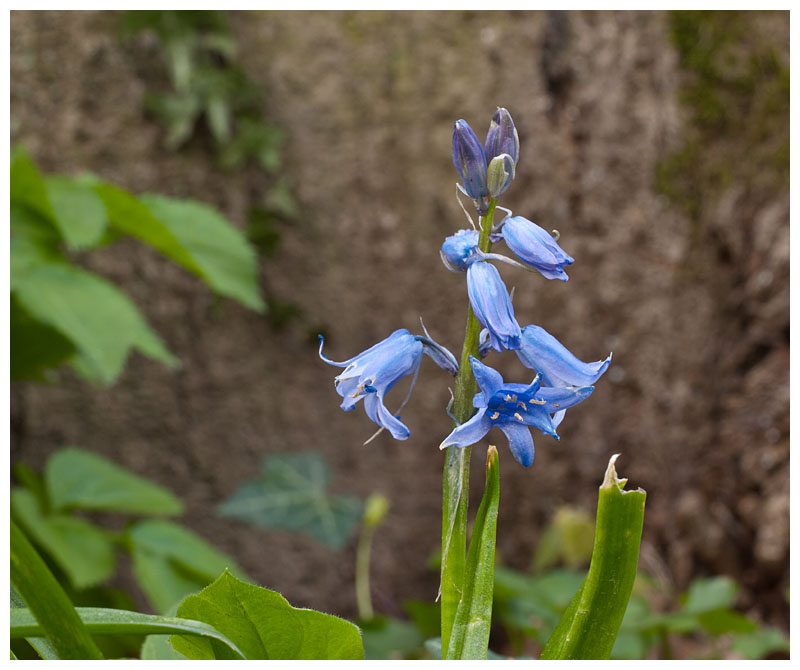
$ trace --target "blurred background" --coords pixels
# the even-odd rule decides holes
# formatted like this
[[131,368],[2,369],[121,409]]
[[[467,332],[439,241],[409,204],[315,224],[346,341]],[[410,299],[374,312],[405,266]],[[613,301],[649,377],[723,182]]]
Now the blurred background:
[[[536,462],[527,470],[514,462],[499,431],[475,449],[473,482],[480,482],[484,448],[491,441],[500,447],[502,487],[497,564],[524,575],[586,566],[586,552],[563,539],[543,558],[541,541],[588,518],[589,548],[597,490],[610,455],[620,452],[619,472],[648,493],[640,568],[655,585],[643,598],[655,613],[677,612],[693,584],[735,583],[723,605],[773,630],[788,631],[789,541],[789,12],[16,12],[11,13],[11,139],[46,176],[87,173],[137,195],[149,193],[204,202],[233,222],[258,258],[256,280],[264,301],[236,299],[131,236],[67,253],[72,262],[113,282],[129,296],[181,366],[173,368],[135,352],[106,384],[71,365],[11,385],[11,460],[41,472],[49,456],[65,446],[82,447],[171,490],[186,503],[181,522],[234,559],[255,582],[283,593],[291,602],[352,618],[359,614],[353,585],[358,531],[351,529],[336,546],[284,527],[258,527],[220,513],[220,505],[258,475],[265,457],[318,451],[330,468],[330,492],[363,500],[380,492],[391,506],[372,544],[372,600],[376,611],[399,620],[408,618],[408,603],[436,598],[443,454],[436,448],[451,426],[444,412],[451,380],[426,361],[403,418],[412,431],[406,443],[383,434],[363,447],[375,427],[361,411],[341,413],[331,368],[317,358],[316,333],[325,333],[327,355],[347,359],[402,327],[418,332],[420,315],[436,340],[460,352],[466,313],[465,277],[444,270],[437,251],[444,237],[468,225],[457,202],[450,144],[453,122],[464,117],[482,138],[497,105],[511,111],[522,143],[516,178],[501,204],[561,235],[560,245],[576,259],[566,284],[502,267],[521,325],[540,324],[586,362],[614,355],[591,400],[570,411],[557,441],[536,435]],[[638,648],[653,657],[733,654],[718,641],[733,630],[703,628]],[[492,648],[503,653],[536,653],[536,614],[493,632]],[[519,381],[530,376],[514,356],[492,354],[486,362]],[[138,607],[153,609],[121,564],[111,582],[130,590]],[[12,360],[22,341],[12,333]]]

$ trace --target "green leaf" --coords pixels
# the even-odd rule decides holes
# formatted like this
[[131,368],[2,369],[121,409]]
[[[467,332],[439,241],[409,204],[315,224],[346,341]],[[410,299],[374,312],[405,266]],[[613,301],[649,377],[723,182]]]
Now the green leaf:
[[190,594],[199,591],[212,582],[225,568],[244,578],[245,573],[230,556],[218,551],[201,537],[188,529],[172,522],[156,520],[144,520],[134,524],[127,533],[131,543],[134,573],[139,584],[156,610],[163,613]]
[[789,640],[783,632],[775,628],[763,628],[754,632],[737,635],[733,641],[732,650],[746,659],[762,659],[775,652],[789,652],[790,648]]
[[169,641],[170,635],[148,635],[143,643],[141,653],[141,660],[188,660],[187,657],[174,650]]
[[491,623],[494,581],[494,568],[497,518],[499,503],[499,460],[496,448],[490,445],[487,455],[485,492],[475,519],[466,562],[462,595],[456,613],[446,656],[448,660],[486,660],[488,645]]
[[738,591],[738,587],[735,581],[728,577],[722,576],[717,576],[710,578],[698,578],[692,581],[687,594],[684,609],[686,613],[696,614],[716,609],[733,607]]
[[610,655],[629,601],[636,575],[646,495],[643,490],[625,491],[623,487],[627,480],[618,479],[614,467],[615,455],[609,463],[604,482],[600,486],[595,534],[595,541],[590,568],[585,580],[541,653],[541,660],[562,659],[608,659]]
[[329,469],[322,455],[315,450],[297,454],[276,454],[265,459],[261,476],[255,481],[245,484],[219,507],[219,515],[238,519],[269,529],[280,529],[306,533],[326,544],[338,549],[343,548],[353,533],[362,515],[362,502],[352,496],[332,496],[327,492],[330,475]]
[[100,455],[75,447],[67,447],[56,452],[47,460],[44,476],[51,502],[55,509],[80,509],[137,514],[156,514],[177,515],[183,512],[183,503],[167,489],[122,468]]
[[[312,610],[294,608],[278,593],[242,582],[226,571],[215,582],[198,594],[187,597],[178,609],[178,616],[206,622],[231,639],[243,652],[248,659],[363,659],[364,653],[359,629],[348,621]],[[176,650],[193,660],[204,659],[231,658],[227,650],[206,640],[174,635],[170,642]]]
[[119,375],[131,348],[136,348],[144,354],[171,367],[178,365],[177,359],[169,352],[130,299],[112,284],[91,273],[65,263],[41,263],[28,269],[15,286],[17,298],[32,317],[54,328],[70,339],[103,383],[109,384]]
[[55,218],[49,199],[45,183],[32,160],[22,148],[17,147],[12,151],[10,171],[10,198],[12,204],[27,206],[46,219],[51,220]]
[[95,186],[95,191],[105,204],[111,226],[120,231],[141,240],[196,275],[202,276],[202,269],[197,265],[189,252],[178,240],[170,229],[153,215],[145,204],[128,192],[108,183],[102,183]]
[[[212,627],[200,621],[146,614],[124,610],[100,608],[76,608],[74,611],[86,630],[94,635],[147,634],[176,634],[196,636],[213,640],[227,649],[229,653],[229,658],[244,658],[233,642]],[[29,609],[12,609],[10,618],[11,638],[39,636],[43,634],[44,629]]]
[[697,618],[701,626],[711,635],[719,635],[727,633],[751,633],[757,629],[757,624],[743,614],[724,608],[699,613]]
[[194,263],[200,270],[199,274],[218,294],[235,299],[250,308],[263,313],[265,306],[260,294],[257,257],[254,249],[242,233],[214,209],[202,203],[189,200],[178,200],[156,195],[146,195],[141,198],[153,215],[167,227],[191,257]]
[[[64,591],[28,540],[12,519],[10,526],[10,545],[11,583],[30,608],[31,620],[35,615],[36,628],[19,634],[18,637],[47,637],[60,658],[65,659],[101,659],[102,655],[87,631]],[[11,613],[12,617],[23,610],[13,609]]]
[[115,569],[115,557],[113,544],[106,532],[85,519],[62,515],[43,515],[35,496],[27,489],[13,488],[11,494],[11,509],[16,519],[37,544],[42,547],[66,574],[75,588],[82,589],[99,583],[110,577]]
[[[58,654],[56,650],[46,637],[31,637],[26,639],[26,642],[35,650],[39,657],[45,660],[58,660]],[[15,587],[11,584],[10,591],[11,609],[26,608],[24,601],[17,591]]]
[[68,248],[78,250],[96,245],[102,237],[107,223],[106,211],[103,202],[89,185],[70,178],[53,176],[45,179],[47,193],[55,215],[55,222]]
[[[441,659],[442,655],[442,643],[441,638],[433,638],[426,640],[424,645],[427,650],[433,655],[436,660]],[[510,660],[510,657],[504,656],[490,650],[487,650],[486,660]]]
[[46,372],[58,366],[74,355],[75,349],[70,340],[66,338],[57,330],[33,318],[23,309],[15,295],[12,293],[10,303],[10,375],[12,380],[47,381]]

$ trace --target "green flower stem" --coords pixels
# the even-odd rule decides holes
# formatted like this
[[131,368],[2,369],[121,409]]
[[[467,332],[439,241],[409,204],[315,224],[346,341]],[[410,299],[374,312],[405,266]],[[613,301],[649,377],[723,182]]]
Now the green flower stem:
[[[469,471],[471,447],[449,447],[446,452],[443,476],[443,516],[442,539],[441,594],[441,629],[443,654],[447,651],[458,605],[461,600],[466,556],[466,532],[469,491]],[[481,326],[470,305],[468,309],[468,315],[465,338],[460,361],[460,368],[455,380],[453,413],[458,423],[465,423],[473,413],[472,401],[477,387],[469,360],[469,356],[477,356]],[[497,200],[491,200],[486,214],[480,220],[479,248],[487,254],[491,249],[490,237]]]

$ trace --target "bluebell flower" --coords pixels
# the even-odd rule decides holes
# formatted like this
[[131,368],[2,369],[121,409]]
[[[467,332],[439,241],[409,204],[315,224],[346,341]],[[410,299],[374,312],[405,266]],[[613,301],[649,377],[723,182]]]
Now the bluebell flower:
[[488,195],[486,179],[487,163],[483,146],[477,136],[467,122],[462,119],[455,123],[453,134],[453,141],[452,152],[454,165],[463,183],[464,190],[471,199],[480,201]]
[[604,360],[588,363],[582,362],[552,335],[538,325],[528,325],[522,331],[521,343],[516,352],[520,360],[524,365],[540,374],[545,385],[554,387],[571,386],[587,386],[595,383],[609,367],[612,357],[612,353]]
[[[585,387],[595,383],[609,367],[612,357],[611,352],[605,360],[588,363],[581,361],[553,336],[544,329],[535,325],[529,325],[522,329],[522,337],[520,347],[515,351],[523,365],[535,371],[542,377],[544,387]],[[553,417],[554,426],[558,426],[564,418],[565,408],[561,408]]]
[[520,344],[521,330],[516,320],[510,297],[497,269],[485,260],[469,263],[467,270],[467,285],[470,302],[476,317],[489,332],[489,346],[499,352],[504,349],[515,350]]
[[510,114],[506,108],[498,108],[491,121],[485,144],[486,160],[490,161],[501,154],[508,154],[516,166],[519,158],[519,141],[518,134]]
[[529,385],[505,383],[497,371],[483,364],[476,358],[470,356],[470,363],[480,390],[474,397],[473,405],[477,410],[476,414],[466,422],[456,427],[440,446],[440,450],[451,446],[462,447],[472,445],[484,437],[492,427],[499,427],[507,437],[511,451],[517,461],[525,467],[530,466],[534,459],[534,444],[530,428],[535,427],[543,433],[559,439],[551,415],[579,403],[591,394],[593,387],[575,388],[541,388],[541,379],[538,374]]
[[564,268],[575,261],[563,250],[548,232],[534,223],[520,216],[507,217],[502,223],[501,235],[511,250],[525,263],[533,267],[548,279],[569,280]]
[[440,251],[440,255],[445,266],[450,270],[454,272],[466,270],[468,264],[476,258],[479,253],[478,245],[479,233],[475,230],[463,229],[445,239]]
[[413,373],[412,390],[420,366],[423,353],[428,355],[441,367],[455,375],[458,370],[458,365],[452,353],[428,337],[414,335],[405,329],[398,329],[387,338],[354,357],[342,362],[330,361],[322,352],[324,338],[320,335],[319,356],[328,364],[346,369],[334,379],[337,393],[343,398],[341,409],[351,411],[363,397],[366,414],[375,423],[389,431],[395,439],[402,440],[409,438],[410,431],[400,420],[385,407],[385,395],[397,382]]

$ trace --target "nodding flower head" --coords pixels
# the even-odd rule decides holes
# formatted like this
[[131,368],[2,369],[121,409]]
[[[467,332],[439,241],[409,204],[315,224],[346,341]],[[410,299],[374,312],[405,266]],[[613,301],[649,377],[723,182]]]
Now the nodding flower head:
[[564,252],[553,237],[544,229],[521,216],[513,216],[505,219],[502,223],[501,235],[512,252],[525,263],[539,271],[542,275],[549,279],[569,280],[564,268],[573,263],[574,259]]
[[440,446],[441,450],[450,446],[463,447],[477,443],[495,426],[501,429],[508,439],[510,448],[516,460],[526,468],[534,461],[534,444],[530,428],[535,427],[559,440],[552,417],[554,413],[579,403],[591,394],[593,387],[548,389],[541,387],[541,380],[538,374],[529,385],[504,382],[500,373],[470,356],[470,362],[480,390],[474,397],[473,406],[477,408],[476,414],[466,422],[456,427]]
[[476,257],[479,252],[478,245],[479,233],[475,230],[463,229],[445,239],[440,251],[440,255],[445,266],[450,270],[454,272],[465,271],[467,267]]
[[473,312],[482,325],[487,329],[489,337],[489,347],[499,352],[504,349],[515,350],[520,344],[521,331],[515,317],[510,297],[497,269],[485,260],[470,263],[467,269],[467,281],[468,293]]
[[510,114],[506,108],[498,108],[492,118],[485,144],[486,160],[490,161],[501,154],[508,154],[515,165],[519,158],[519,141],[518,134]]
[[384,406],[385,395],[399,380],[413,373],[412,389],[424,353],[428,355],[441,367],[455,375],[459,367],[455,358],[447,349],[427,337],[413,335],[407,329],[398,329],[387,338],[354,357],[340,363],[329,359],[322,352],[324,340],[321,334],[319,353],[322,360],[331,365],[345,368],[343,372],[335,378],[335,388],[343,400],[340,408],[350,412],[363,397],[366,414],[372,421],[389,431],[395,439],[402,440],[409,438],[410,430]]
[[464,190],[472,200],[481,200],[488,195],[486,178],[487,164],[483,146],[477,136],[467,122],[462,119],[456,122],[454,127],[452,152],[454,165],[463,183]]

